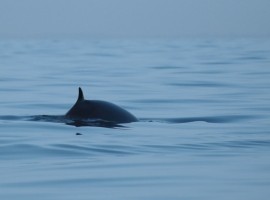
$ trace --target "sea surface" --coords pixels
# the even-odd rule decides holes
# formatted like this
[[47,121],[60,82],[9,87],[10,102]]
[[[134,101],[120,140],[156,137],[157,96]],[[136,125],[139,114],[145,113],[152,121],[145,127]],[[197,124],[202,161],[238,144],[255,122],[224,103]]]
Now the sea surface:
[[[268,200],[270,196],[270,39],[239,39],[74,39],[52,40],[25,39],[0,40],[0,199],[19,200],[53,199],[110,200],[128,199],[133,200],[145,199],[164,200],[207,200],[211,199],[228,200]],[[58,121],[27,120],[32,116],[55,115],[64,115],[76,101],[78,94],[78,87],[82,87],[86,99],[97,99],[112,102],[124,108],[138,117],[141,121],[116,127],[85,126],[77,127]]]

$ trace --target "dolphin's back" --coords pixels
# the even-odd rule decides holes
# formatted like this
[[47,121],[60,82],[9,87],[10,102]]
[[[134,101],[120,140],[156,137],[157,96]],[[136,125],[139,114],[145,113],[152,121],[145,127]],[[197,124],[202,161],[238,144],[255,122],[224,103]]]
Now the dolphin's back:
[[102,120],[114,122],[119,123],[126,123],[138,121],[137,118],[127,111],[120,107],[112,103],[104,101],[98,100],[83,100],[81,101],[77,101],[75,105],[67,112],[66,116],[70,118],[81,119],[102,119]]

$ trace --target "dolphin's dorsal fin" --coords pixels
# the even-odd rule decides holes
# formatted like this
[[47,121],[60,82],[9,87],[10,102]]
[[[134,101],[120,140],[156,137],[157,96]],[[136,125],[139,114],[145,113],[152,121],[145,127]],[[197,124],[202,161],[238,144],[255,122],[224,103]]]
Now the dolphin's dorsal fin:
[[79,87],[79,93],[77,101],[83,101],[84,99],[84,97],[82,89]]

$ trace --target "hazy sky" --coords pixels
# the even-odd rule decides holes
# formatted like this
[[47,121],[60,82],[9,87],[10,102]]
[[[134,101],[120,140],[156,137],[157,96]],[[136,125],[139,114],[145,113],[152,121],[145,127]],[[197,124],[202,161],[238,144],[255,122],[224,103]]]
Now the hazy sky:
[[0,37],[171,37],[194,36],[243,36],[270,37],[270,0],[0,0]]

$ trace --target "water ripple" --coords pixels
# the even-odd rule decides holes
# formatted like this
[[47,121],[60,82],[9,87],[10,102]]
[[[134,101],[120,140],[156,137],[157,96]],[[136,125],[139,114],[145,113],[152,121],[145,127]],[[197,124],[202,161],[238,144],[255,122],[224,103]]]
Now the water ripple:
[[206,153],[206,154],[214,152],[219,153],[217,152],[223,151],[229,153],[235,153],[239,152],[244,149],[256,149],[269,148],[270,144],[270,140],[231,140],[233,141],[211,142],[190,143],[170,144],[139,144],[123,145],[91,144],[85,145],[63,144],[38,145],[30,144],[1,144],[0,147],[1,155],[0,153],[0,158],[5,160],[12,159],[23,159],[37,157],[52,157],[70,157],[101,156],[122,156],[147,154],[151,153],[152,154],[168,154],[166,153],[175,154],[179,154],[179,152],[198,153]]
[[144,145],[145,149],[149,152],[164,153],[170,153],[185,152],[210,153],[214,152],[219,153],[217,152],[223,151],[227,153],[233,153],[233,154],[238,152],[242,149],[252,149],[265,148],[269,148],[270,144],[270,140],[265,141],[259,140],[247,140],[243,141],[241,140],[237,140],[235,141],[225,141],[221,142],[205,143],[196,143],[168,145],[158,144]]
[[151,118],[153,119],[147,118],[141,118],[142,121],[157,122],[177,123],[183,123],[198,122],[217,123],[226,123],[235,122],[253,119],[257,119],[260,117],[256,116],[240,115],[228,115],[224,116],[212,116],[196,117],[192,117],[174,118]]
[[216,88],[223,87],[227,88],[228,87],[233,87],[233,85],[223,83],[213,82],[192,82],[188,83],[169,83],[168,85],[174,86],[185,87],[212,87]]
[[55,144],[50,146],[54,148],[53,149],[66,151],[72,151],[80,153],[93,154],[104,154],[119,155],[123,155],[132,154],[132,151],[130,151],[130,147],[126,148],[125,146],[113,145],[95,145],[83,146],[79,145],[63,144]]

